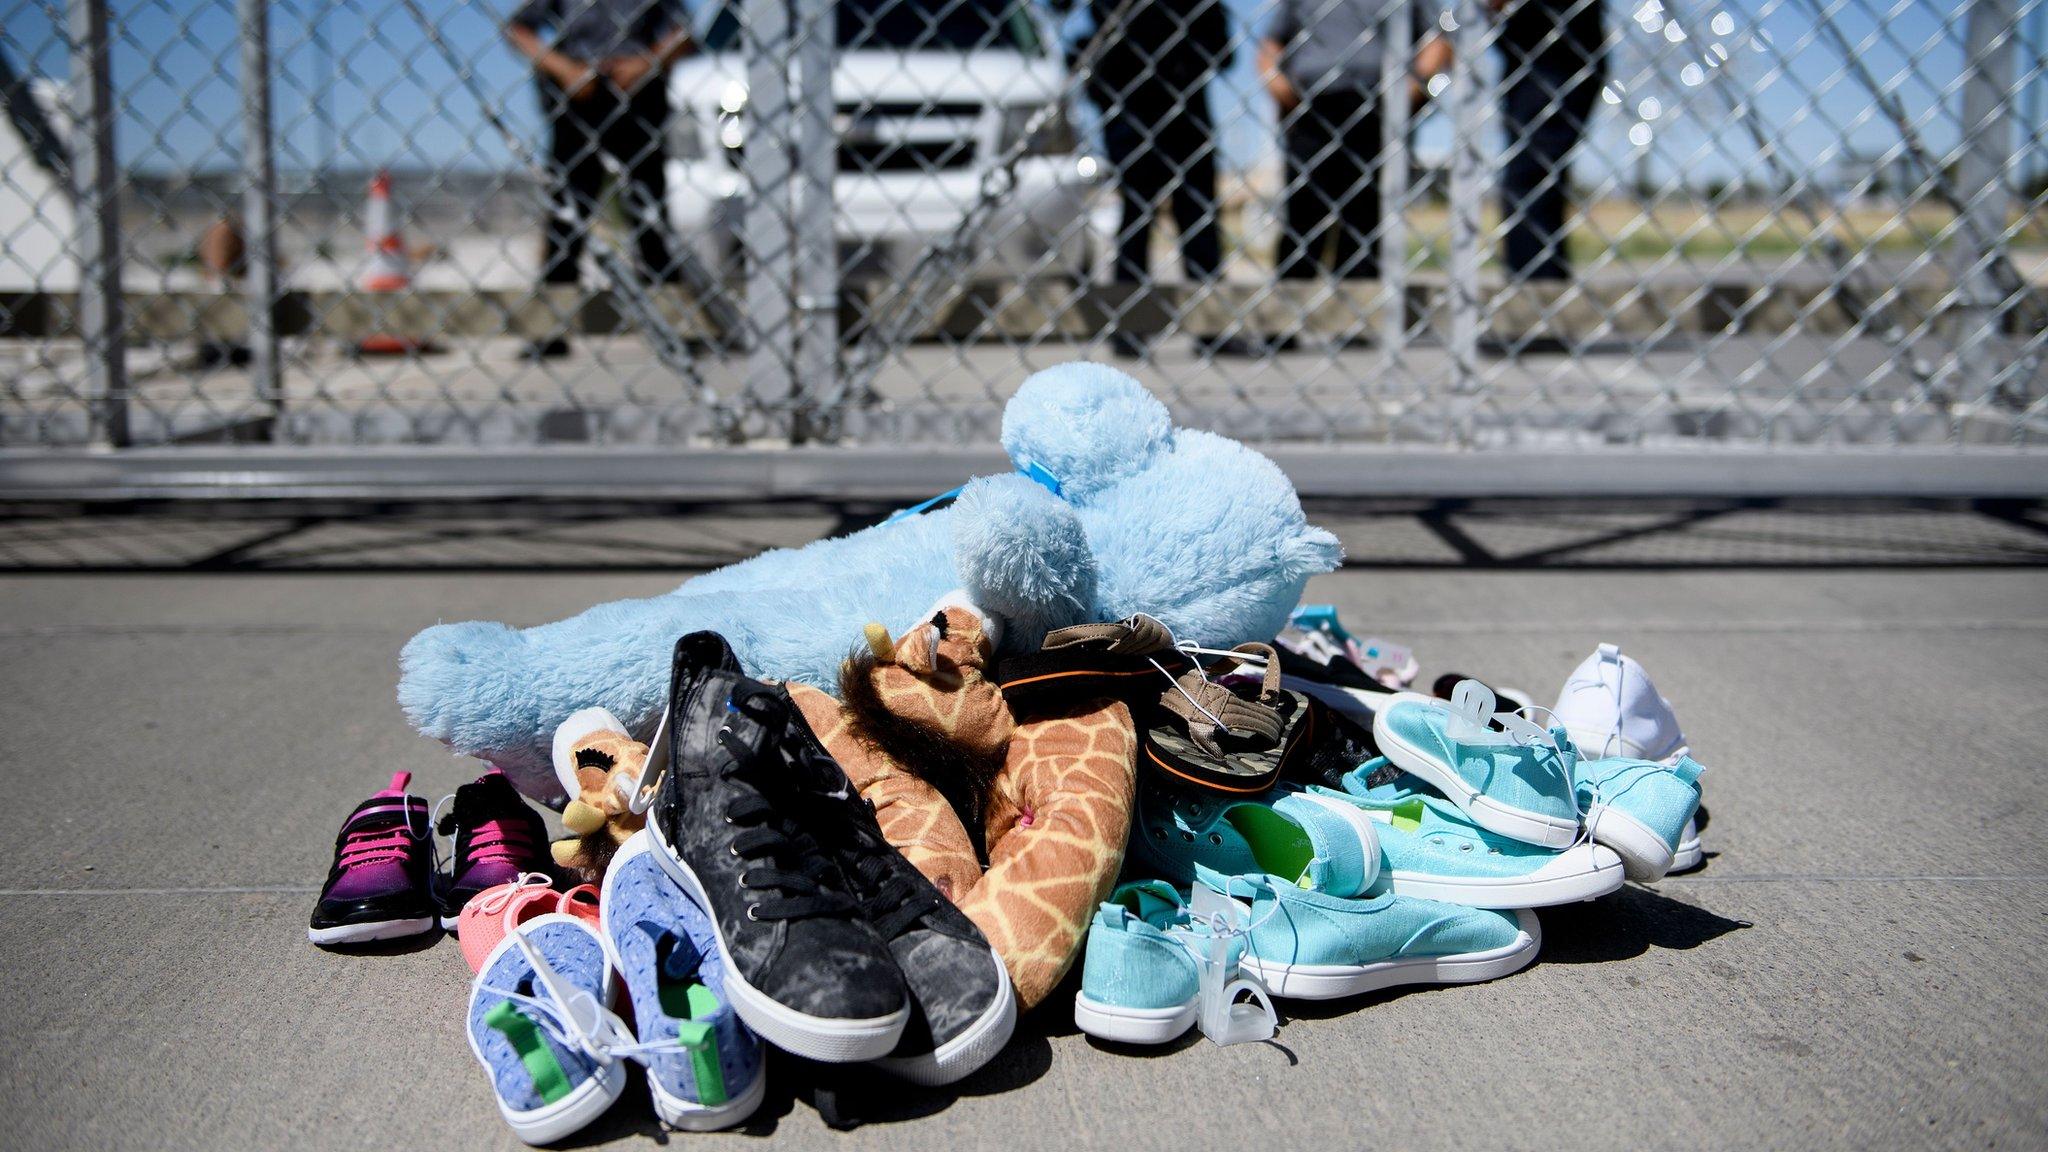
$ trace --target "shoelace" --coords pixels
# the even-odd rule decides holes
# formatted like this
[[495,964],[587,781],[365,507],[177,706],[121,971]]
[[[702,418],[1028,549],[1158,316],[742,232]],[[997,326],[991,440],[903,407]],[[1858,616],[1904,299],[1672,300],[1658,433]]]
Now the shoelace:
[[429,838],[425,833],[416,836],[412,831],[414,807],[407,798],[400,801],[405,820],[398,824],[383,824],[381,820],[392,814],[390,808],[376,809],[358,816],[358,821],[367,817],[377,821],[376,826],[357,828],[351,827],[343,832],[343,843],[337,855],[337,864],[344,871],[370,864],[389,861],[404,862],[410,855],[412,842]]
[[498,915],[507,909],[514,900],[530,889],[552,889],[552,879],[544,873],[528,871],[522,872],[516,881],[498,886],[472,900],[467,906],[486,916]]
[[[459,872],[476,863],[501,863],[517,866],[532,858],[535,851],[531,830],[525,822],[493,817],[480,821],[470,829],[466,851],[459,851],[454,866]],[[457,794],[451,793],[442,797],[433,808],[430,825],[443,836],[455,835],[458,830],[455,813],[442,814],[443,807],[454,802]],[[436,869],[440,866],[437,852]]]
[[[853,848],[858,854],[855,864],[856,879],[863,892],[860,909],[863,916],[885,940],[895,939],[923,917],[939,907],[941,898],[932,890],[917,884],[897,869],[882,854],[896,851],[870,829],[860,828],[855,831]],[[865,803],[856,798],[850,803]]]
[[[792,815],[758,792],[750,792],[732,801],[723,813],[727,823],[740,829],[728,845],[733,855],[750,862],[737,879],[741,886],[752,891],[777,893],[777,897],[748,903],[745,914],[753,921],[790,920],[823,915],[843,915],[856,910],[851,896],[824,887],[812,876],[827,870],[822,846],[796,823]],[[765,689],[735,694],[731,708],[758,726],[773,729],[784,719],[779,703]],[[727,781],[754,764],[764,753],[750,746],[727,722],[717,736],[730,758],[716,771]],[[768,774],[773,775],[780,765],[769,765]]]

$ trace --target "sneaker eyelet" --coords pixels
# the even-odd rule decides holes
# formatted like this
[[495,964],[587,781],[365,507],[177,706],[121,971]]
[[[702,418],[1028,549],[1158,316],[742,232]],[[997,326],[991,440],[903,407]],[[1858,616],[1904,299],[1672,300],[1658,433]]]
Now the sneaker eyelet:
[[753,904],[749,904],[746,908],[746,917],[751,922],[758,922],[757,909],[759,905]]
[[730,855],[735,858],[740,858],[736,848],[736,844],[730,843],[728,845],[728,850]]
[[1223,842],[1220,834],[1211,833],[1209,837],[1210,844],[1220,846]]
[[1163,829],[1154,829],[1154,833],[1155,839],[1163,841],[1167,839],[1167,832]]
[[1469,843],[1460,844],[1460,851],[1465,852],[1470,852],[1473,846]]
[[1192,843],[1196,839],[1193,833],[1189,831],[1182,831],[1182,839],[1186,842]]

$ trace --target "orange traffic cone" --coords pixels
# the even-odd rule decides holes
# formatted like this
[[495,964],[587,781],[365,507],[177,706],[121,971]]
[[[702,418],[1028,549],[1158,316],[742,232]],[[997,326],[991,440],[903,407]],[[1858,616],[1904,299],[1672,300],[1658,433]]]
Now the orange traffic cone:
[[[366,232],[368,259],[359,281],[359,286],[364,292],[384,294],[409,291],[412,286],[410,263],[395,221],[391,197],[391,183],[388,172],[380,170],[370,183]],[[429,345],[423,339],[377,332],[356,343],[356,353],[366,355],[405,355],[426,351]]]

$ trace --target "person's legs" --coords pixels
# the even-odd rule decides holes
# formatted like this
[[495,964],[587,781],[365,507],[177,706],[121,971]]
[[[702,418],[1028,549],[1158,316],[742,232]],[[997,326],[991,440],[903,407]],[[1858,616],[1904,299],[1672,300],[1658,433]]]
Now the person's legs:
[[568,100],[560,88],[543,79],[538,86],[542,110],[549,127],[549,211],[543,227],[542,283],[551,284],[577,284],[585,233],[591,209],[603,186],[604,172],[597,152],[598,140],[580,106]]
[[1318,169],[1317,178],[1325,196],[1334,207],[1335,231],[1331,266],[1337,279],[1377,279],[1379,269],[1377,244],[1381,215],[1377,170],[1381,140],[1377,107],[1370,93],[1344,92],[1326,96],[1335,147]]
[[1127,98],[1123,107],[1110,114],[1104,126],[1104,145],[1116,176],[1121,211],[1114,279],[1121,282],[1141,282],[1148,273],[1150,239],[1156,206],[1165,186],[1159,148],[1154,137],[1159,119],[1143,115]]
[[1171,205],[1178,233],[1184,273],[1190,281],[1205,282],[1215,280],[1221,271],[1222,257],[1218,208],[1214,129],[1204,91],[1198,90],[1185,96],[1179,111],[1162,125],[1163,155],[1170,176],[1179,175],[1171,187]]
[[1502,209],[1508,221],[1503,254],[1511,280],[1562,280],[1570,274],[1564,234],[1570,153],[1582,137],[1596,86],[1583,83],[1565,88],[1568,78],[1533,67],[1503,93],[1503,112],[1510,143],[1502,178]]
[[668,242],[664,132],[669,113],[668,93],[657,77],[636,94],[620,116],[608,125],[604,137],[605,148],[619,163],[626,174],[622,192],[642,275],[651,283],[676,283],[681,275]]
[[1285,129],[1286,174],[1284,219],[1276,263],[1276,276],[1284,280],[1303,280],[1317,277],[1335,206],[1324,191],[1321,170],[1333,148],[1329,125],[1323,116],[1322,94],[1318,94],[1297,107]]

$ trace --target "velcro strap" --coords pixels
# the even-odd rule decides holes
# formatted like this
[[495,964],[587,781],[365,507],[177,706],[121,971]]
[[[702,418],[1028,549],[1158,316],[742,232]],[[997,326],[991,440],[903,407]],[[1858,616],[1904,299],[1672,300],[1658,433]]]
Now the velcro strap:
[[1219,721],[1232,733],[1262,737],[1270,744],[1277,744],[1284,728],[1277,711],[1267,706],[1243,700],[1224,687],[1203,680],[1198,670],[1184,675],[1161,699],[1161,706],[1186,722],[1190,739],[1205,752],[1213,756],[1224,755],[1216,739],[1214,727]]
[[1140,614],[1123,621],[1070,626],[1048,633],[1042,646],[1046,652],[1075,647],[1101,645],[1106,652],[1114,654],[1140,654],[1166,650],[1172,646],[1171,636],[1163,624],[1151,616]]

